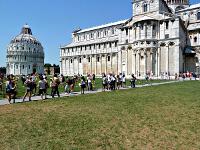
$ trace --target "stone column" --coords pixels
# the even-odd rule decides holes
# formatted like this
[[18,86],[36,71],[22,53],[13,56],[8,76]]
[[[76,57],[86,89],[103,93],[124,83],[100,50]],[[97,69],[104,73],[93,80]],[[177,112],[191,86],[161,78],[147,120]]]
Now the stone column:
[[136,51],[132,50],[132,73],[136,74],[135,73],[135,69],[136,71],[135,64],[135,52]]
[[80,74],[79,68],[80,70],[79,65],[79,63],[80,59],[79,61],[80,57],[75,58],[77,59],[77,66],[78,64],[77,68],[78,67],[77,73]]
[[[60,64],[61,65],[60,69],[61,67],[61,74],[63,74],[64,75],[66,71],[66,58],[63,59],[62,57]],[[65,72],[64,70],[65,68]]]
[[100,63],[101,71],[101,75],[103,73],[102,66],[102,54],[100,54],[99,58],[100,56]]
[[73,56],[72,61],[73,59],[72,63],[73,61],[72,65],[73,67],[72,66],[73,70],[72,75],[74,75],[75,71],[75,61]]
[[157,62],[159,63],[157,63],[158,77],[161,75],[161,48],[159,46],[157,54],[158,55]]
[[148,34],[147,28],[147,24],[145,23],[143,26],[143,31],[144,39],[146,39]]
[[118,59],[119,55],[118,57],[118,53],[116,53],[117,65],[117,69],[115,70],[117,70],[116,74],[120,73],[119,72],[119,68],[118,63],[119,65]]
[[97,57],[98,57],[95,53],[95,75],[97,75]]
[[138,38],[136,39],[141,39],[141,27],[140,29],[141,25],[142,24],[138,24],[137,31]]
[[107,56],[109,55],[105,54],[105,74],[107,74]]
[[151,48],[150,53],[150,57],[151,61],[150,66],[150,71],[154,73],[153,70],[154,61],[153,60],[153,55],[154,53],[153,48]]
[[13,63],[13,74],[15,74],[15,63]]
[[138,77],[139,75],[141,70],[140,69],[140,56],[141,58],[140,54],[140,50],[138,50],[136,54],[136,73]]
[[113,57],[111,52],[110,57],[111,69],[112,74],[113,72]]
[[150,31],[151,34],[151,38],[153,38],[153,22],[151,22],[151,33]]
[[158,76],[158,50],[156,50],[155,55],[156,64],[155,65],[155,76],[159,77]]
[[20,62],[18,68],[19,66],[19,74],[23,74],[21,72],[21,64]]
[[69,75],[71,75],[71,58],[68,58],[68,62],[69,70]]
[[69,65],[70,61],[69,57],[66,61],[66,70],[67,74],[70,74],[70,70]]
[[136,31],[137,31],[135,26],[134,28],[133,26],[133,41],[137,40],[136,39]]
[[167,45],[167,54],[166,59],[167,57],[167,61],[166,66],[167,64],[166,68],[167,74],[169,71],[169,45]]
[[128,76],[129,70],[128,66],[129,67],[128,63],[130,62],[128,62],[129,56],[128,57],[129,50],[127,48],[126,53],[126,76]]
[[122,51],[120,51],[122,50],[118,51],[118,74],[120,72],[121,74],[122,70]]
[[146,75],[147,71],[147,49],[145,49],[144,52],[144,75]]

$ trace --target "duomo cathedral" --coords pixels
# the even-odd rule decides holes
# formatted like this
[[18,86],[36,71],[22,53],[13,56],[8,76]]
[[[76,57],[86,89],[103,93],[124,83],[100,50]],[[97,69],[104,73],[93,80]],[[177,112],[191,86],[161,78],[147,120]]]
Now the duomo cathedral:
[[86,29],[79,29],[72,32],[72,42],[65,46],[60,47],[60,53],[61,73],[64,75],[69,75],[80,74],[85,75],[89,73],[99,75],[103,73],[115,73],[113,74],[123,73],[128,76],[132,74],[144,76],[147,73],[151,73],[155,76],[159,77],[163,72],[173,76],[177,73],[189,71],[199,73],[200,59],[200,3],[198,4],[190,5],[188,0],[133,0],[132,4],[133,8],[133,13],[130,19],[120,21]]

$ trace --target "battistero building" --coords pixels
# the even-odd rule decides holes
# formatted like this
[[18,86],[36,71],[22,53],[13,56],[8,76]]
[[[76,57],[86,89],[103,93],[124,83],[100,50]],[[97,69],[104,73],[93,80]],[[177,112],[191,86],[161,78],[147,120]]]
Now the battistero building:
[[40,42],[34,37],[33,37],[31,29],[28,25],[24,25],[20,34],[13,39],[11,41],[7,49],[7,74],[20,75],[26,75],[38,72],[39,74],[44,73],[44,53],[43,48]]
[[73,42],[65,46],[61,47],[60,51],[61,73],[65,75],[83,74],[92,73],[99,75],[103,73],[115,73],[113,74],[123,73],[128,76],[132,74],[144,76],[146,73],[151,72],[156,76],[161,76],[161,74],[166,73],[173,75],[177,73],[189,71],[199,73],[200,55],[200,4],[190,5],[189,4],[188,0],[135,0],[132,2],[133,10],[133,14],[132,18],[126,20],[82,30],[77,30],[72,33]]

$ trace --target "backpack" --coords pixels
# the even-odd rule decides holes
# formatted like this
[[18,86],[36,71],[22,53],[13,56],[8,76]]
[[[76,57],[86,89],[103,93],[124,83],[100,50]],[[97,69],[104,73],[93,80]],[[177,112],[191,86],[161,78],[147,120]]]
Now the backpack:
[[6,92],[10,92],[12,89],[12,84],[9,80],[9,84],[7,84],[6,88]]
[[107,80],[104,76],[103,80],[103,84],[107,84]]

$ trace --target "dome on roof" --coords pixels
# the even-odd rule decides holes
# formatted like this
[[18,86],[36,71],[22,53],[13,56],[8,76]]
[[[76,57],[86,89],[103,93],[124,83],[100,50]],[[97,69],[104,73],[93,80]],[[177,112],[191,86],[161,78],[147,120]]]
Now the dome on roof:
[[19,43],[24,43],[22,42],[29,44],[34,44],[40,46],[41,46],[41,44],[39,40],[38,40],[32,35],[32,31],[30,27],[26,24],[26,25],[23,26],[20,34],[11,40],[10,44]]
[[22,27],[25,28],[30,28],[28,24],[26,24]]
[[13,38],[8,46],[7,51],[7,72],[8,74],[19,75],[26,75],[37,72],[38,73],[40,74],[44,72],[44,53],[43,48],[41,44],[32,34],[31,28],[30,28],[27,24],[23,26],[20,34]]

